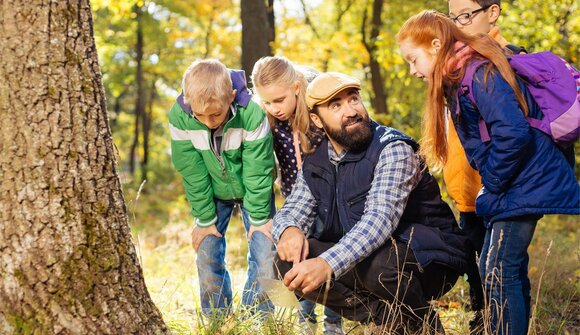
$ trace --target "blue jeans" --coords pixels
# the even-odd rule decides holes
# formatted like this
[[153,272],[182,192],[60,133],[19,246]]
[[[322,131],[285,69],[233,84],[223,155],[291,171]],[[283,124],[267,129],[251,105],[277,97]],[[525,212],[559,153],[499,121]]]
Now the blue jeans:
[[530,315],[530,282],[528,276],[528,267],[529,257],[527,249],[532,239],[539,216],[528,216],[526,217],[513,218],[493,223],[491,228],[487,230],[480,260],[480,272],[485,281],[486,298],[491,309],[491,319],[492,333],[500,335],[518,335],[527,334]]
[[[304,299],[300,301],[302,308],[300,312],[300,321],[307,321],[313,323],[317,323],[317,316],[315,311],[316,303],[308,299]],[[341,325],[342,323],[342,319],[340,315],[329,308],[324,306],[324,313],[325,317],[324,321],[325,323]]]
[[[225,201],[215,199],[218,220],[216,224],[217,229],[223,237],[219,238],[212,235],[207,236],[200,245],[196,259],[200,289],[200,296],[203,315],[209,316],[214,313],[227,313],[231,307],[232,299],[232,292],[230,276],[225,264],[226,246],[225,236],[234,207],[239,206],[242,216],[242,220],[247,234],[250,228],[250,223],[248,214],[240,201]],[[274,307],[265,294],[257,281],[258,278],[274,278],[273,267],[274,246],[271,240],[260,232],[255,232],[249,242],[247,278],[242,296],[242,305],[250,308],[252,312],[272,312]],[[272,215],[275,211],[273,200]]]

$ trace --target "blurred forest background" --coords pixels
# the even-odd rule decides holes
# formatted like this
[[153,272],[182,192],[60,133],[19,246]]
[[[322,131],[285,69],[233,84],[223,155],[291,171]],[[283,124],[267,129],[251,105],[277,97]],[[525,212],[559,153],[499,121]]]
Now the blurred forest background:
[[[127,1],[91,0],[94,17],[94,31],[107,100],[109,119],[118,153],[118,166],[131,219],[132,229],[141,257],[147,283],[153,297],[169,325],[185,333],[196,333],[200,326],[190,317],[197,307],[197,286],[193,251],[189,243],[193,222],[179,176],[171,165],[167,112],[180,91],[182,73],[193,60],[215,57],[231,68],[244,68],[248,78],[254,61],[264,55],[282,55],[297,63],[310,65],[321,71],[339,71],[355,76],[363,82],[362,94],[367,107],[375,119],[418,138],[420,114],[424,103],[424,83],[409,76],[408,67],[398,52],[394,37],[402,23],[410,16],[423,9],[435,9],[447,13],[447,1],[364,0],[234,0],[186,0]],[[541,222],[532,246],[531,276],[537,293],[543,273],[547,273],[541,291],[534,299],[542,300],[535,311],[540,317],[533,327],[538,334],[580,333],[577,221],[569,217],[549,217]],[[502,14],[499,20],[502,32],[511,43],[524,46],[530,51],[550,50],[579,66],[580,17],[577,0],[502,0]],[[237,287],[243,284],[246,247],[240,222],[233,221],[230,229],[228,257]],[[463,285],[442,306],[448,309],[446,325],[453,333],[462,334],[470,317],[458,313],[466,301]]]

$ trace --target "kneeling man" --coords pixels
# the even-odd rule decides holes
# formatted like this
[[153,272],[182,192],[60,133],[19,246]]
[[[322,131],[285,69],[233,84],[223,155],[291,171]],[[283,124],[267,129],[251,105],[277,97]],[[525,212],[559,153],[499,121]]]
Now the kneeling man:
[[437,315],[429,305],[429,300],[438,298],[451,289],[458,277],[468,269],[470,245],[457,226],[452,211],[441,198],[437,182],[428,171],[418,153],[418,145],[413,139],[394,129],[380,125],[371,120],[361,100],[359,80],[343,74],[330,72],[321,74],[308,86],[306,99],[310,112],[311,121],[327,135],[314,153],[305,157],[293,191],[274,218],[273,236],[277,245],[277,266],[286,286],[298,295],[325,305],[349,319],[379,325],[386,323],[397,325],[393,332],[416,331],[427,325],[439,331],[443,331]]

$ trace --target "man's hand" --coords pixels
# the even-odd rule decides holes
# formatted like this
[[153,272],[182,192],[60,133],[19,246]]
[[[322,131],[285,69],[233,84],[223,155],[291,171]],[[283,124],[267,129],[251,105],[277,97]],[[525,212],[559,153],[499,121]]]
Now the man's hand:
[[255,226],[251,225],[248,234],[247,240],[250,241],[252,237],[253,233],[258,231],[262,233],[269,239],[273,242],[272,231],[272,219],[270,219],[267,223],[261,226]]
[[331,278],[333,272],[329,264],[323,259],[319,257],[309,259],[294,265],[292,269],[288,271],[284,277],[284,284],[291,290],[298,290],[305,294],[307,294],[315,290]]
[[197,226],[193,229],[191,234],[192,238],[192,245],[197,254],[199,247],[204,239],[209,235],[213,235],[219,238],[223,237],[222,236],[218,231],[215,225],[210,225],[212,226],[204,227],[199,227]]
[[280,237],[277,246],[277,250],[280,260],[288,262],[292,262],[294,266],[302,261],[307,258],[308,252],[308,242],[303,232],[299,228],[295,227],[287,227],[284,231]]

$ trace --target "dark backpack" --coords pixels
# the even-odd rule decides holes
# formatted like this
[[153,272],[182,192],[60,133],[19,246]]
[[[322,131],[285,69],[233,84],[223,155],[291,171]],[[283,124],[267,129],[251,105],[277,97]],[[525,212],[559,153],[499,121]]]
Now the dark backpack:
[[[558,56],[550,52],[542,52],[531,54],[517,54],[508,57],[509,62],[516,75],[523,80],[527,88],[544,115],[542,119],[527,117],[528,122],[531,126],[549,135],[555,143],[565,148],[573,144],[580,136],[580,72]],[[476,109],[477,107],[472,88],[474,74],[479,67],[488,62],[488,60],[475,60],[468,64],[458,92],[458,97],[466,94]],[[490,138],[488,130],[484,120],[480,117],[479,126],[480,136],[483,142],[488,142]],[[455,114],[459,115],[460,110],[458,101]]]

